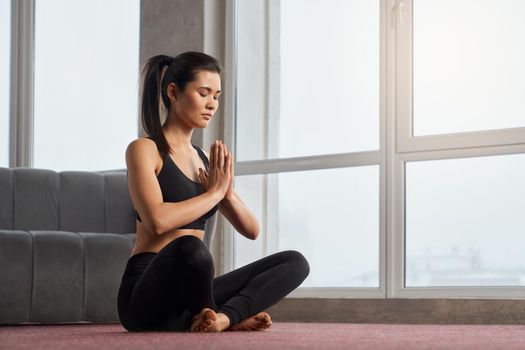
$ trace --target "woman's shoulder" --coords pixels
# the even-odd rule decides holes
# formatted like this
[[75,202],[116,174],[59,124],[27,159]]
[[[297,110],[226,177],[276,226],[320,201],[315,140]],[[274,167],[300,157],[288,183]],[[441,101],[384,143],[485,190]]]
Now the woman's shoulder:
[[127,147],[127,152],[128,150],[133,151],[152,151],[157,149],[156,143],[151,139],[147,137],[140,137],[130,142]]
[[128,144],[126,151],[126,159],[134,159],[139,160],[160,158],[160,156],[156,144],[152,139],[145,137],[141,137],[134,140]]

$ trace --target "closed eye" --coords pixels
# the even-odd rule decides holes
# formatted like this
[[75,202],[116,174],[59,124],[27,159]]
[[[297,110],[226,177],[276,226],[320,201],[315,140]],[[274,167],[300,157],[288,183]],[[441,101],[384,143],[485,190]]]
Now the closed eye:
[[[213,92],[211,88],[204,86],[198,90],[201,97],[206,97],[211,93]],[[213,93],[217,94],[213,97],[215,99],[213,100],[218,100],[219,96],[220,96],[221,92],[220,90],[217,90]]]
[[[202,97],[206,97],[209,95],[207,94],[200,93],[200,96]],[[218,100],[220,95],[217,95],[213,97],[214,100]]]

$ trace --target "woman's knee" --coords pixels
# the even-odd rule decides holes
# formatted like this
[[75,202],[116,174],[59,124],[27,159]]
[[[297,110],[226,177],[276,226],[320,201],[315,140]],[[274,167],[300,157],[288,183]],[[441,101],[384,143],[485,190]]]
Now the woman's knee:
[[191,235],[185,235],[177,238],[172,241],[163,248],[158,254],[169,254],[171,255],[175,253],[179,254],[188,255],[192,252],[197,251],[203,251],[207,250],[206,246],[200,239],[195,236]]
[[287,250],[287,251],[282,252],[286,254],[286,258],[289,263],[293,264],[294,268],[294,272],[301,276],[303,280],[309,275],[310,271],[310,267],[308,262],[304,255],[297,251],[293,250]]
[[190,235],[186,235],[178,238],[169,244],[168,253],[179,259],[183,260],[185,264],[194,269],[200,269],[206,271],[210,270],[213,275],[213,259],[206,245],[197,237]]

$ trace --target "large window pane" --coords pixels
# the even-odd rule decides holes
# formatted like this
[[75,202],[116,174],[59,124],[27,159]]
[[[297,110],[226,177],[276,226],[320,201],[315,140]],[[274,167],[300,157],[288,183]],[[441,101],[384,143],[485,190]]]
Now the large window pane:
[[11,34],[11,0],[0,0],[0,167],[8,167],[9,163],[9,122],[10,78],[10,58],[11,52],[10,48],[11,42],[10,38]]
[[525,285],[525,255],[522,250],[525,245],[525,223],[524,219],[525,195],[525,154],[412,162],[406,164],[406,287],[443,286],[487,286],[495,285],[518,286]]
[[504,0],[495,2],[487,0],[463,0],[429,1],[414,0],[414,31],[413,35],[414,61],[414,135],[429,135],[484,130],[520,127],[525,127],[525,20],[525,0]]
[[127,144],[137,136],[137,109],[139,57],[139,0],[102,0],[90,1],[36,0],[35,46],[35,96],[34,167],[58,170],[97,170],[125,168],[124,152]]
[[237,97],[237,161],[328,154],[374,150],[379,147],[379,1],[319,0],[282,0],[273,8],[270,1],[238,1],[238,43],[237,62],[238,66]]
[[379,287],[379,166],[370,166],[262,175],[242,176],[236,178],[236,189],[258,218],[262,228],[260,237],[255,241],[250,241],[237,234],[235,240],[235,267],[239,267],[265,255],[284,250],[293,249],[302,252],[310,263],[311,271],[309,276],[301,286],[306,287]]

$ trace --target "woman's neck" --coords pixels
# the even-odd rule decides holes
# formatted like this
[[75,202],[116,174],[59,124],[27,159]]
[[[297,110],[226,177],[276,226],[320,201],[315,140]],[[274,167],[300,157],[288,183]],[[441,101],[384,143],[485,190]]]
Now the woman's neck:
[[166,123],[162,128],[165,136],[169,144],[172,149],[187,150],[192,150],[191,137],[192,137],[193,129],[184,129],[179,126]]

